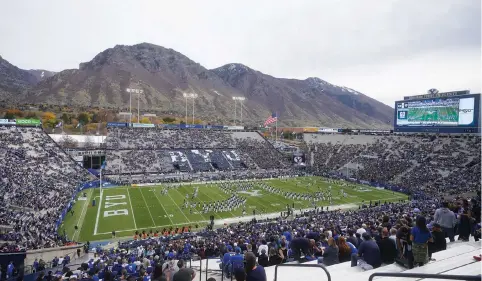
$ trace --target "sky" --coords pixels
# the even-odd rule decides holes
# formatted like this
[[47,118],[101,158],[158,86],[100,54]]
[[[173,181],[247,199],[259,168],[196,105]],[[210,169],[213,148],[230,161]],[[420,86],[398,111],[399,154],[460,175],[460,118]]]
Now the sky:
[[22,69],[44,69],[54,71],[77,68],[81,62],[89,61],[99,52],[117,45],[129,45],[147,42],[173,49],[184,54],[207,68],[214,68],[230,63],[240,63],[275,77],[304,79],[308,77],[318,77],[331,83],[352,88],[393,107],[395,101],[407,95],[425,94],[428,89],[435,88],[441,92],[468,89],[475,93],[481,93],[481,0],[295,0],[245,0],[241,1],[219,0],[170,0],[71,0],[19,0],[15,1],[3,1],[0,22],[0,56]]

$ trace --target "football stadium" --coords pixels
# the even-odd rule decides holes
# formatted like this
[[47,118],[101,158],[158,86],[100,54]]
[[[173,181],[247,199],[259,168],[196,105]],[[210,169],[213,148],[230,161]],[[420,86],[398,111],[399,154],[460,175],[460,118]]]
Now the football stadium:
[[[367,280],[374,277],[425,278],[441,277],[462,280],[480,280],[480,195],[481,181],[480,96],[464,93],[450,95],[450,101],[441,93],[434,104],[451,106],[432,110],[434,97],[413,97],[395,103],[394,130],[335,128],[303,128],[299,139],[289,142],[266,134],[266,130],[277,130],[277,115],[272,113],[260,129],[221,125],[149,124],[114,122],[107,123],[107,134],[93,147],[65,148],[59,140],[60,136],[46,132],[39,120],[19,119],[0,119],[0,165],[2,198],[2,268],[5,279],[32,280],[54,272],[58,278],[123,280],[122,278],[156,279],[162,276],[175,280],[184,267],[191,280],[247,280],[252,272],[245,268],[263,268],[263,280],[315,280],[346,280],[348,276]],[[441,124],[426,126],[432,119],[442,120]],[[457,125],[449,125],[454,118],[458,118]]]

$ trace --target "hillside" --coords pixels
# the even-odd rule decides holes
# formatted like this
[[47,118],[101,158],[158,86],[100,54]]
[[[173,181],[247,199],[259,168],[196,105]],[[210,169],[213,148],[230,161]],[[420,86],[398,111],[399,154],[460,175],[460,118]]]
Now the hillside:
[[[64,70],[50,77],[46,76],[34,86],[27,84],[27,89],[18,97],[17,102],[58,104],[74,106],[92,106],[127,110],[129,105],[129,94],[125,89],[131,87],[143,89],[144,94],[140,95],[140,111],[181,116],[185,114],[185,100],[182,93],[197,93],[198,97],[195,101],[195,115],[201,119],[213,122],[231,122],[234,116],[234,104],[232,96],[245,96],[243,118],[246,124],[259,125],[274,111],[278,112],[280,124],[295,126],[311,125],[315,126],[388,127],[388,121],[393,117],[393,109],[352,89],[336,86],[317,78],[302,80],[276,78],[259,72],[241,64],[229,64],[215,69],[209,70],[180,53],[174,50],[146,43],[131,46],[117,45],[98,54],[91,61],[79,64],[79,69]],[[137,108],[137,94],[132,99],[133,108]],[[192,101],[188,99],[188,114],[191,115]]]

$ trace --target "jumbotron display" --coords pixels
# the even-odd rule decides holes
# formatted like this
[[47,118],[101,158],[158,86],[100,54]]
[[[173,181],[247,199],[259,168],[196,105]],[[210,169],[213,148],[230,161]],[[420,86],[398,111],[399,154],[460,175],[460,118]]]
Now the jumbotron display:
[[466,95],[446,97],[438,97],[426,99],[421,99],[398,101],[395,104],[395,111],[394,130],[400,132],[421,132],[460,133],[476,133],[480,131],[479,123],[480,107],[480,94]]

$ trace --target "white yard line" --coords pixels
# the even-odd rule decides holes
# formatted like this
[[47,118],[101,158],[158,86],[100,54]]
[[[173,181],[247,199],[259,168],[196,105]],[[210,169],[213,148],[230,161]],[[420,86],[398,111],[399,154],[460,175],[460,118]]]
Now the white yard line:
[[[169,197],[175,205],[181,212],[188,221],[190,224],[191,222],[188,217],[187,217],[179,206],[177,203],[176,205],[176,203],[170,195],[169,192],[167,193]],[[182,195],[176,188],[174,188],[178,193]]]
[[97,214],[96,219],[94,231],[94,235],[98,234],[97,233],[99,219],[101,207],[103,194],[103,190],[104,189],[100,188],[100,199],[99,201]]
[[90,196],[92,195],[92,191],[88,189],[87,194],[88,192],[87,198],[85,202],[78,220],[76,225],[77,225],[78,228],[77,229],[74,233],[72,237],[72,240],[75,241],[75,238],[78,233],[80,233],[80,231],[82,227],[82,225],[80,225],[81,221],[83,225],[83,223],[85,216],[87,208],[86,208],[88,205],[90,201]]
[[152,190],[155,195],[155,196],[159,202],[159,203],[164,211],[166,215],[169,219],[171,222],[171,224],[174,224],[172,220],[164,207],[160,199],[157,195],[157,189],[156,191],[155,186],[153,190]]
[[134,223],[134,227],[137,229],[136,221],[134,215],[132,204],[130,195],[129,190],[129,188],[126,189],[128,194],[130,206],[131,208],[132,216]]
[[140,189],[141,194],[146,206],[151,218],[152,222],[153,222],[153,226],[157,225],[156,224],[154,220],[151,212],[148,205],[147,206],[147,201],[146,201],[144,196],[142,192],[142,189]]

